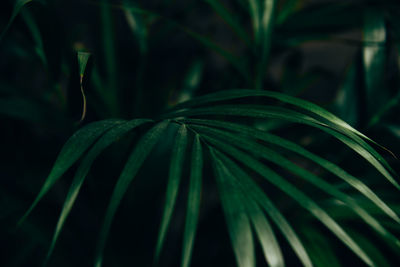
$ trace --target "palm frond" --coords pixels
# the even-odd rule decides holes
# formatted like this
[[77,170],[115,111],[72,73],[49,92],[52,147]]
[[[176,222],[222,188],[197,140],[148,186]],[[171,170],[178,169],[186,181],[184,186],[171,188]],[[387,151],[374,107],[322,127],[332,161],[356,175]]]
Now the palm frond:
[[[352,187],[361,196],[398,225],[400,221],[397,213],[362,180],[350,174],[337,165],[280,136],[256,128],[250,123],[227,122],[232,117],[242,116],[264,120],[271,118],[304,124],[320,130],[337,139],[360,155],[396,188],[399,188],[395,173],[384,158],[369,143],[376,144],[367,137],[327,111],[314,104],[299,99],[268,91],[242,90],[232,90],[206,95],[178,105],[169,111],[139,140],[128,159],[113,191],[101,230],[95,260],[95,266],[101,266],[105,247],[115,214],[132,181],[148,156],[162,137],[169,124],[179,125],[172,150],[163,213],[155,250],[155,264],[160,263],[160,258],[174,212],[181,182],[186,176],[184,169],[188,143],[192,142],[188,197],[182,247],[181,266],[190,266],[200,212],[203,173],[203,158],[207,155],[212,164],[229,236],[238,266],[256,266],[256,239],[260,243],[266,262],[271,266],[285,266],[285,257],[275,231],[279,230],[304,266],[313,266],[313,261],[319,259],[313,253],[318,253],[318,249],[303,242],[302,237],[282,213],[260,183],[279,189],[279,195],[292,200],[322,224],[368,266],[374,266],[379,261],[359,244],[337,218],[331,216],[329,210],[319,202],[318,195],[310,195],[304,190],[312,188],[341,202],[366,225],[379,235],[381,239],[390,246],[400,248],[400,241],[388,228],[356,198],[327,181],[323,175],[319,176],[293,162],[281,153],[285,151],[304,158],[323,168]],[[60,177],[86,152],[81,164],[76,173],[59,219],[48,254],[49,259],[59,234],[79,192],[81,186],[93,162],[102,151],[134,128],[151,122],[151,120],[137,119],[132,121],[108,120],[90,124],[77,132],[65,145],[39,195],[21,221],[21,223]],[[243,104],[230,105],[223,102],[240,99],[243,103],[250,98],[264,98],[278,100],[291,106]],[[270,163],[292,174],[287,177],[270,167]],[[295,178],[300,178],[307,182],[305,188],[299,187]],[[207,147],[208,155],[203,153],[203,147]],[[222,122],[220,115],[227,119]],[[263,177],[261,183],[257,177]],[[326,242],[321,237],[319,242]]]

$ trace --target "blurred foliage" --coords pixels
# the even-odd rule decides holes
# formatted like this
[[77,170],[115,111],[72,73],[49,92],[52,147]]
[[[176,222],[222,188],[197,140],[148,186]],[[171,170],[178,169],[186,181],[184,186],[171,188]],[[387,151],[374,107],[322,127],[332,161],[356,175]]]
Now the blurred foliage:
[[[188,266],[249,266],[280,265],[283,258],[286,266],[308,265],[323,266],[395,266],[399,262],[400,228],[396,218],[400,211],[398,192],[386,179],[398,181],[400,146],[400,4],[397,0],[231,0],[161,0],[157,1],[111,0],[7,0],[0,4],[0,116],[1,124],[0,177],[0,266],[78,266],[92,266],[95,259],[103,258],[103,266]],[[137,176],[130,186],[113,189],[128,159]],[[292,103],[301,99],[313,102],[333,113],[373,140],[367,139],[338,120],[320,116],[323,111],[307,102]],[[147,120],[124,121],[133,118],[172,119],[175,126],[168,126],[162,122],[150,128]],[[369,192],[345,182],[349,178],[337,165],[373,190]],[[342,227],[351,240],[328,227],[323,212]],[[23,217],[34,200],[44,197],[30,215]],[[233,97],[235,88],[254,89],[240,97]],[[292,198],[280,191],[287,182],[299,191],[286,191]],[[68,218],[64,224],[58,221],[62,205]],[[109,208],[110,195],[116,195],[115,201],[118,211]],[[321,210],[308,203],[299,208],[309,195]],[[111,230],[107,242],[107,223],[103,223],[106,210]],[[89,149],[79,166],[72,165]],[[303,180],[311,177],[319,180],[313,185]],[[304,125],[309,117],[317,121]],[[192,137],[192,130],[204,135]],[[291,235],[289,228],[297,234],[298,240]],[[285,228],[285,217],[291,227]],[[130,135],[122,135],[135,127]],[[76,143],[71,142],[83,132]],[[241,117],[247,112],[250,118]]]

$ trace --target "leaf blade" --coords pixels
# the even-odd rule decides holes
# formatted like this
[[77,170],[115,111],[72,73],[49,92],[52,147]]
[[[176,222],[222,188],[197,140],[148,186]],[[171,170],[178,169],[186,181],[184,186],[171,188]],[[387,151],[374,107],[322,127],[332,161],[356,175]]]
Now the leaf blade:
[[196,134],[192,150],[191,171],[189,188],[187,208],[187,213],[186,217],[184,234],[183,243],[183,250],[181,264],[182,267],[189,267],[190,264],[193,246],[195,239],[196,229],[197,231],[198,218],[200,210],[201,185],[202,181],[202,174],[203,160],[201,143],[198,135]]
[[351,250],[365,263],[370,266],[374,266],[373,261],[368,256],[340,226],[317,204],[311,199],[276,173],[270,169],[246,154],[230,146],[224,144],[209,136],[203,135],[206,139],[218,147],[225,152],[252,169],[284,192],[298,202],[298,204],[307,210],[317,219],[329,229],[339,239]]
[[[247,191],[241,188],[240,193],[240,197],[244,204],[246,212],[251,221],[261,245],[266,260],[270,266],[284,266],[284,262],[280,247],[277,241],[273,231],[266,217],[261,210],[257,203],[252,199],[251,195],[246,195]],[[221,163],[225,159],[224,165],[227,170],[231,165],[228,158],[219,151],[215,151],[215,154],[221,159]],[[232,176],[233,176],[237,179],[236,172],[234,176],[231,172]],[[239,183],[236,180],[235,183]]]
[[312,153],[295,143],[270,133],[266,132],[246,126],[221,121],[203,120],[190,119],[185,121],[192,123],[217,127],[241,133],[246,136],[250,136],[283,148],[302,156],[314,162],[344,181],[360,192],[362,194],[378,207],[387,215],[397,222],[399,223],[400,220],[396,213],[380,198],[366,185],[360,180],[349,174],[344,170],[335,164]]
[[40,191],[32,204],[19,221],[18,225],[22,224],[34,208],[43,197],[51,188],[55,183],[83,154],[104,132],[124,121],[122,120],[109,119],[111,120],[105,120],[92,123],[82,128],[69,138],[69,140],[65,143],[58,156],[49,175],[43,185]]
[[258,65],[256,80],[256,89],[262,89],[264,77],[268,64],[269,55],[272,41],[271,39],[274,26],[276,0],[264,0],[264,4],[263,9],[261,20],[261,31],[260,36],[261,40],[260,55],[261,55],[259,60]]
[[363,67],[365,75],[366,96],[368,109],[367,111],[369,115],[375,114],[378,108],[383,104],[383,100],[382,96],[385,92],[382,88],[384,85],[384,78],[386,55],[385,51],[386,33],[385,21],[383,12],[376,8],[372,9],[367,7],[364,12],[364,17],[363,38],[364,44],[362,54],[363,52]]
[[123,136],[132,129],[137,127],[145,123],[151,122],[151,120],[141,119],[137,119],[116,126],[103,135],[90,150],[84,158],[75,175],[66,198],[64,202],[63,207],[58,220],[48,252],[45,261],[44,266],[46,265],[51,256],[56,244],[58,237],[79,193],[81,187],[94,161],[101,152],[106,148]]
[[248,140],[244,138],[238,137],[232,134],[210,128],[198,128],[202,126],[197,126],[195,129],[219,139],[221,145],[223,141],[255,155],[260,158],[265,159],[293,173],[312,184],[326,193],[336,198],[344,203],[368,225],[388,241],[400,248],[400,241],[392,234],[387,230],[373,217],[364,209],[351,197],[343,193],[322,179],[292,162],[274,151],[263,146],[253,141]]
[[108,206],[103,224],[101,229],[95,257],[95,266],[98,267],[102,266],[102,260],[105,243],[109,233],[113,219],[118,207],[130,184],[141,166],[167,127],[170,121],[166,120],[157,124],[144,135],[139,141],[135,148],[130,155],[120,176],[115,186]]
[[231,169],[237,176],[239,181],[242,185],[246,191],[251,192],[249,195],[253,196],[254,200],[258,202],[259,204],[271,218],[274,222],[283,235],[287,240],[294,251],[304,266],[309,267],[313,266],[307,252],[299,238],[291,226],[286,219],[276,207],[273,203],[265,194],[246,172],[245,172],[234,162],[227,157],[223,155],[222,159]]
[[166,191],[165,203],[163,215],[161,222],[155,253],[155,263],[158,263],[167,232],[172,216],[174,209],[177,196],[181,179],[185,153],[187,142],[187,130],[184,124],[179,128],[176,139],[172,153],[169,174],[169,179]]
[[212,148],[210,148],[210,153],[214,163],[213,166],[221,201],[222,206],[224,213],[229,235],[236,259],[237,263],[239,267],[251,267],[255,266],[254,242],[249,219],[245,211],[245,208],[241,199],[239,190],[232,179],[232,175],[226,167],[220,162]]
[[284,108],[270,106],[242,105],[231,106],[227,105],[225,106],[218,106],[210,108],[201,108],[189,110],[177,111],[170,113],[165,117],[181,116],[218,115],[263,118],[270,118],[286,120],[292,122],[308,125],[321,130],[327,133],[342,142],[365,159],[373,166],[395,187],[400,190],[400,186],[391,173],[395,173],[389,165],[386,160],[369,145],[357,135],[347,131],[341,132],[336,128],[328,125],[302,113]]

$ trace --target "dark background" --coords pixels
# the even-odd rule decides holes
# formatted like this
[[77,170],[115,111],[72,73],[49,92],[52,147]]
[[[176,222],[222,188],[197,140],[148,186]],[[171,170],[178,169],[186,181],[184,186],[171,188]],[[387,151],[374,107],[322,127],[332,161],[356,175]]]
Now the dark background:
[[[126,1],[126,5],[114,0],[105,5],[101,1],[53,0],[43,4],[32,2],[24,7],[0,43],[0,266],[40,266],[44,258],[75,168],[69,171],[44,198],[23,226],[17,229],[15,225],[39,191],[65,141],[81,126],[93,121],[108,118],[156,117],[182,99],[220,90],[236,88],[254,88],[254,84],[241,75],[226,58],[187,33],[192,31],[211,39],[246,65],[252,77],[258,55],[238,37],[229,25],[203,1],[176,0]],[[281,1],[277,5],[277,21],[273,34],[268,66],[263,82],[263,88],[284,93],[314,102],[331,111],[394,153],[400,155],[399,55],[400,47],[400,4],[396,1]],[[169,155],[168,150],[173,140],[172,135],[165,139],[145,165],[118,211],[106,249],[105,266],[151,266],[163,203]],[[131,135],[110,148],[97,159],[60,237],[49,266],[91,266],[99,230],[114,183],[138,135]],[[218,197],[210,171],[206,171],[198,238],[194,247],[193,266],[234,266],[235,262]],[[384,199],[398,208],[398,192],[392,192],[366,163],[337,142],[310,128],[270,123],[259,127],[270,127],[279,134],[300,144],[351,171],[354,175],[367,179]],[[322,248],[333,250],[342,266],[363,265],[357,258],[329,233],[278,193],[271,191],[270,195],[278,202],[282,212],[290,218],[296,229],[315,228],[328,238],[328,243],[320,242]],[[179,266],[186,194],[181,194],[162,258],[162,266]],[[365,25],[375,11],[383,14],[386,36],[386,42],[370,44],[365,39]],[[87,115],[83,123],[78,124],[82,107],[76,51],[90,51],[91,58],[83,80],[88,103]],[[389,249],[354,220],[348,219],[344,224],[382,250],[382,256],[395,267],[400,255]],[[251,37],[251,20],[243,1],[222,1]],[[371,46],[381,49],[382,59],[370,72],[366,71],[362,51]],[[288,267],[300,264],[282,236],[278,235]],[[1,5],[0,29],[4,28],[13,10],[13,1],[3,1]],[[400,172],[400,163],[385,150],[377,148],[396,170]],[[380,73],[378,84],[368,91],[368,77]],[[143,8],[162,16],[137,12],[129,13],[127,6]],[[143,32],[128,25],[132,13]],[[287,17],[280,15],[291,2],[297,2]],[[300,159],[292,159],[315,172],[321,171]],[[304,234],[304,239],[319,244],[317,239]],[[260,266],[264,263],[261,250],[257,247]]]

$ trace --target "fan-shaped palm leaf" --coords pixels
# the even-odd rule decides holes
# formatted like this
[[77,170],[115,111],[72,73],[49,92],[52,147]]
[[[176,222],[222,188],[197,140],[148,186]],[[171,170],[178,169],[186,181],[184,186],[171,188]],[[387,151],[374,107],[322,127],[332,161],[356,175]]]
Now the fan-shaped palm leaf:
[[[364,205],[360,205],[358,199],[328,182],[323,175],[319,176],[293,162],[281,153],[286,152],[305,158],[323,168],[355,189],[367,201],[398,225],[400,221],[397,213],[371,189],[364,181],[350,174],[335,164],[282,137],[252,127],[252,122],[238,123],[221,121],[221,116],[227,120],[237,116],[258,119],[273,118],[306,125],[320,130],[337,139],[361,156],[396,188],[400,188],[396,180],[396,175],[387,162],[369,143],[373,141],[324,109],[306,101],[269,91],[234,90],[219,92],[192,100],[178,105],[163,116],[154,125],[136,144],[114,188],[101,231],[94,266],[101,266],[107,238],[117,209],[135,176],[155,145],[159,142],[169,124],[180,125],[172,148],[164,210],[155,251],[155,262],[158,263],[174,211],[181,181],[187,177],[184,171],[187,144],[192,142],[187,210],[183,239],[182,266],[189,266],[196,234],[201,203],[203,158],[208,156],[212,164],[230,239],[238,266],[256,266],[254,242],[259,241],[266,261],[270,266],[284,266],[285,258],[275,234],[275,229],[279,230],[304,266],[313,266],[312,259],[309,254],[313,249],[309,250],[296,231],[267,194],[255,177],[264,177],[263,184],[276,188],[286,197],[307,211],[362,260],[367,265],[376,266],[374,255],[367,253],[347,231],[340,221],[330,214],[314,195],[308,195],[308,189],[317,190],[338,200],[356,215],[392,247],[400,248],[400,242]],[[110,120],[93,123],[79,130],[65,145],[42,189],[31,207],[21,220],[22,222],[59,178],[93,145],[86,154],[77,172],[58,222],[48,256],[50,256],[60,231],[77,196],[80,188],[93,162],[101,151],[134,128],[152,121],[138,119],[132,121]],[[244,104],[228,105],[224,102],[239,99],[243,103],[246,99],[259,97],[277,100],[287,106],[255,105]],[[270,163],[292,174],[286,177],[274,170]],[[295,181],[297,177],[307,181],[303,188]],[[205,146],[209,153],[202,153]]]

